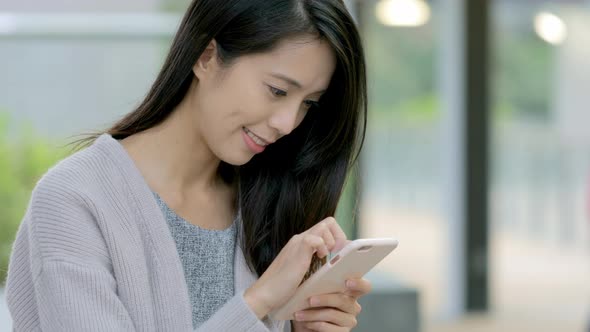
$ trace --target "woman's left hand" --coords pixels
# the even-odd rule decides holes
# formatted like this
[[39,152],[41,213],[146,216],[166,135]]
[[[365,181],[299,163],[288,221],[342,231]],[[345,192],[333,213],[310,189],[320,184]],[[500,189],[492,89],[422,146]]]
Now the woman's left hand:
[[326,332],[336,332],[349,331],[357,325],[357,316],[361,311],[361,307],[356,300],[371,291],[371,283],[365,279],[351,279],[347,281],[347,288],[346,292],[318,295],[311,298],[307,309],[297,312],[293,322],[294,332],[305,332],[309,331]]

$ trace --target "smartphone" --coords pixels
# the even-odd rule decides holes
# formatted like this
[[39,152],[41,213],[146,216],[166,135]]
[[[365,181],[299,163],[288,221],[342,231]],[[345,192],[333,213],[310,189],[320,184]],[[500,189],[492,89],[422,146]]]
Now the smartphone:
[[373,238],[371,239],[358,239],[350,242],[336,254],[330,258],[330,260],[298,287],[294,295],[284,304],[279,308],[269,313],[270,318],[277,320],[294,320],[294,313],[308,307],[309,298],[315,295],[342,292],[347,289],[345,285],[346,280],[352,278],[360,278],[364,275],[396,248],[398,244],[398,240],[391,238]]

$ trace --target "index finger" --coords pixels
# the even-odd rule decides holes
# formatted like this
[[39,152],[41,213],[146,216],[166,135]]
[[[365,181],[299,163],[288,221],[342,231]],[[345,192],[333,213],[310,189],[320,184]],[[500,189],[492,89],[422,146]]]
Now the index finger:
[[333,236],[335,241],[335,245],[332,251],[337,252],[339,251],[351,241],[347,240],[347,236],[346,235],[340,226],[337,222],[334,217],[329,217],[321,221],[328,226]]

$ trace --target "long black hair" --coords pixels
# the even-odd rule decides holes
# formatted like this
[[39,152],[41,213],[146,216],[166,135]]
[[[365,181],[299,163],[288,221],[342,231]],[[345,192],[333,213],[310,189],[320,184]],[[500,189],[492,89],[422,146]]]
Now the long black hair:
[[[192,68],[211,40],[216,39],[219,59],[225,65],[231,65],[232,61],[243,55],[270,51],[286,38],[313,35],[328,43],[336,56],[337,64],[329,86],[320,100],[319,109],[311,110],[297,128],[242,166],[234,166],[221,162],[219,171],[224,180],[237,184],[243,225],[240,235],[243,252],[250,267],[260,276],[292,236],[308,229],[326,217],[334,215],[348,173],[359,155],[365,136],[367,104],[366,79],[364,54],[359,34],[350,15],[341,0],[194,0],[190,5],[178,29],[163,67],[145,98],[136,109],[126,115],[106,131],[87,134],[85,138],[75,141],[76,149],[89,145],[101,134],[106,132],[116,139],[121,139],[155,126],[165,120],[183,99],[195,77]],[[317,268],[319,261],[315,258],[311,269]]]

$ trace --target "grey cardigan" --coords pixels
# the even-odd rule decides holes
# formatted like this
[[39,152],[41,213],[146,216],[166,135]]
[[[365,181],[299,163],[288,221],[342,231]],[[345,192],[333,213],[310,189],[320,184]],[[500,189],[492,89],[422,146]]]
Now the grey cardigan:
[[[6,286],[6,296],[15,331],[192,331],[191,308],[183,268],[173,239],[162,213],[149,187],[122,145],[108,134],[103,134],[89,147],[73,154],[53,166],[37,183],[18,231],[11,255]],[[247,266],[239,244],[235,252],[235,295],[200,327],[198,331],[275,331],[290,330],[283,321],[259,320],[244,301],[243,292],[258,278]]]

